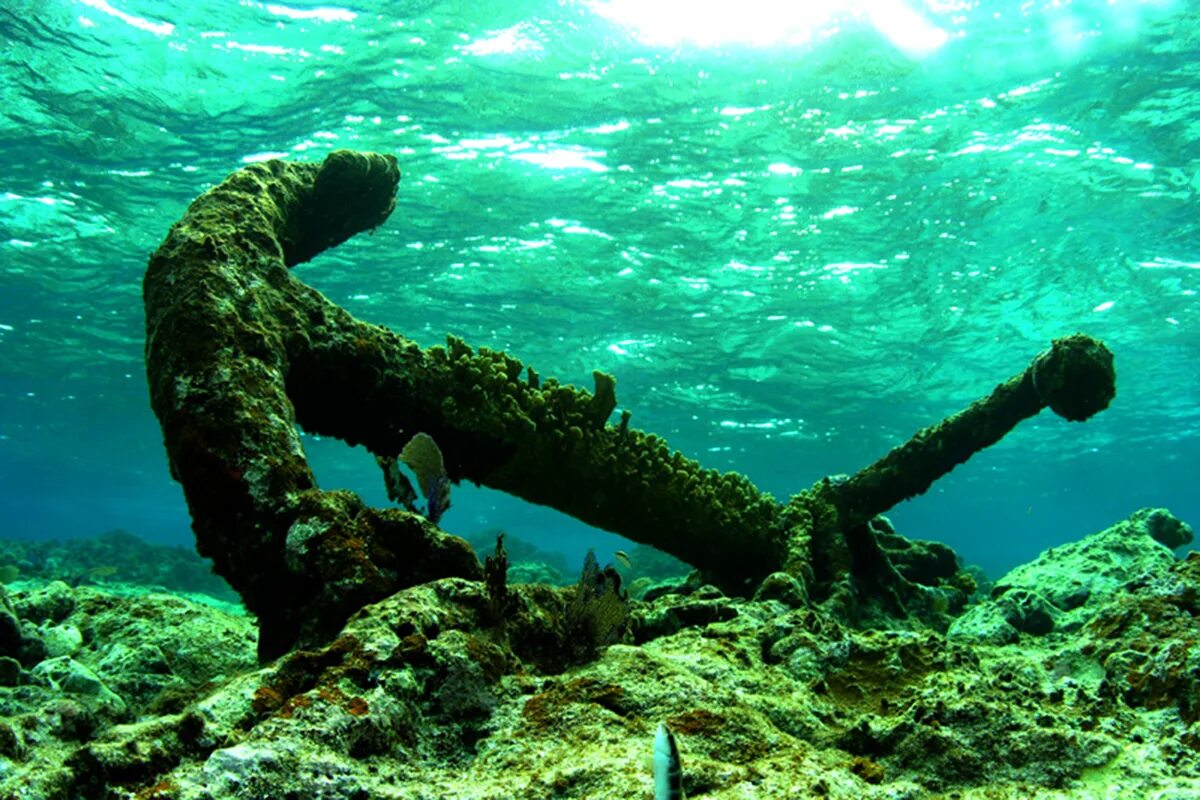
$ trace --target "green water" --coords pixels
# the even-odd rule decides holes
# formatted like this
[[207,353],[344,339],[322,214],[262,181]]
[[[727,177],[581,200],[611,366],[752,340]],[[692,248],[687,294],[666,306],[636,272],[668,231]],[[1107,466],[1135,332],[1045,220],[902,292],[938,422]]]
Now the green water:
[[[6,0],[0,8],[0,133],[6,169],[0,175],[0,536],[83,536],[119,526],[149,537],[186,543],[189,523],[178,486],[171,483],[144,385],[140,280],[147,256],[193,197],[243,164],[272,156],[307,161],[339,146],[395,153],[404,173],[395,214],[383,228],[299,268],[300,277],[361,318],[384,324],[428,346],[453,333],[473,344],[507,349],[545,375],[589,386],[593,368],[616,374],[620,408],[706,466],[738,470],[781,497],[831,473],[852,472],[1023,368],[1052,338],[1081,330],[1104,339],[1117,355],[1118,398],[1108,411],[1080,426],[1042,414],[892,515],[902,534],[944,539],[969,559],[998,570],[1153,504],[1197,522],[1200,243],[1196,226],[1200,168],[1200,49],[1195,3],[907,3],[923,22],[917,53],[895,20],[873,24],[865,12],[833,14],[809,30],[756,14],[754,2],[705,28],[701,5],[667,12],[667,25],[617,19],[622,8],[578,3],[365,3],[352,6]],[[504,496],[460,486],[443,526],[460,533],[498,526],[570,553],[620,542]],[[322,486],[349,486],[382,504],[384,487],[367,455],[334,442],[306,441]]]

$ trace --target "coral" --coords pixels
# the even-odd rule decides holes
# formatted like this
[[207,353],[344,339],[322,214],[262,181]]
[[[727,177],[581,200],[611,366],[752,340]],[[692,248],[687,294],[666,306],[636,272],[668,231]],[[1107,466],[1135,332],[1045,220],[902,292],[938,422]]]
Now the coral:
[[617,401],[615,392],[616,380],[612,375],[597,370],[593,372],[595,387],[589,410],[593,427],[603,429],[616,406]]
[[440,450],[428,434],[416,433],[401,451],[399,459],[412,469],[417,478],[422,494],[428,497],[434,493],[436,481],[445,475],[443,456]]
[[1146,573],[1126,587],[1087,624],[1088,642],[1081,651],[1103,665],[1104,678],[1099,690],[1103,696],[1115,698],[1131,706],[1152,709],[1175,707],[1184,722],[1190,724],[1200,721],[1200,639],[1197,635],[1197,620],[1200,616],[1200,553],[1194,551],[1164,574]]
[[628,594],[621,589],[621,575],[610,565],[600,569],[593,552],[588,550],[579,580],[571,592],[563,613],[560,632],[562,653],[566,663],[581,663],[592,659],[602,648],[620,640],[626,632],[629,610]]
[[[487,584],[443,577],[395,593],[354,613],[336,638],[258,667],[248,649],[252,621],[180,599],[124,597],[91,586],[74,589],[70,612],[54,623],[94,631],[72,659],[89,672],[58,662],[54,672],[82,680],[0,687],[0,796],[40,800],[170,797],[174,800],[258,800],[263,797],[509,798],[650,797],[653,787],[648,762],[656,727],[664,721],[678,738],[686,793],[712,799],[821,797],[837,800],[955,797],[1007,800],[1113,797],[1190,797],[1200,785],[1195,619],[1200,613],[1200,554],[1176,562],[1152,533],[1173,518],[1142,512],[1076,544],[1054,548],[977,605],[1001,607],[1016,590],[1031,591],[1035,575],[1054,583],[1070,565],[1090,564],[1102,573],[1083,602],[1063,614],[1078,614],[1081,623],[997,645],[953,635],[913,622],[863,631],[795,596],[792,575],[780,574],[757,601],[732,597],[693,579],[628,606],[636,645],[613,642],[587,661],[561,668],[562,616],[579,588],[509,585],[505,625],[496,626]],[[110,652],[143,653],[152,648],[192,664],[191,699],[171,709],[155,708],[156,699],[119,675],[163,675],[132,659],[116,670]],[[100,702],[91,673],[122,698],[124,715]],[[12,607],[30,607],[34,588],[12,590]],[[594,561],[584,572],[592,588],[603,571]]]
[[513,609],[513,597],[508,590],[507,581],[509,562],[503,543],[504,535],[502,531],[496,536],[494,552],[485,557],[484,566],[484,580],[488,601],[488,614],[494,624],[503,625]]
[[[115,529],[92,536],[80,536],[65,540],[48,539],[30,540],[0,539],[0,562],[12,565],[23,579],[40,579],[48,581],[47,595],[37,602],[46,609],[43,615],[59,617],[64,613],[57,605],[73,601],[69,588],[84,585],[108,585],[135,584],[183,593],[198,593],[225,602],[236,602],[236,596],[221,578],[213,574],[211,563],[197,555],[192,548],[151,543],[123,529]],[[65,585],[58,589],[53,582],[60,582]]]
[[[1175,559],[1160,539],[1164,530],[1181,531],[1187,527],[1163,509],[1142,509],[1113,526],[1074,542],[1049,549],[1030,562],[1015,568],[995,581],[988,602],[975,605],[951,625],[949,632],[952,639],[1000,644],[1017,642],[1023,634],[1044,636],[1054,631],[1071,633],[1090,623],[1105,603],[1143,575],[1156,573],[1172,565]],[[1169,541],[1176,541],[1178,534],[1171,534]]]
[[[419,431],[409,441],[400,452],[397,460],[409,467],[417,478],[422,493],[426,500],[425,517],[436,526],[442,515],[450,506],[449,479],[445,469],[443,455],[431,436]],[[411,505],[410,497],[400,496],[401,502],[407,506]],[[404,480],[398,473],[392,473],[392,478],[397,481]],[[394,494],[389,483],[389,497]]]

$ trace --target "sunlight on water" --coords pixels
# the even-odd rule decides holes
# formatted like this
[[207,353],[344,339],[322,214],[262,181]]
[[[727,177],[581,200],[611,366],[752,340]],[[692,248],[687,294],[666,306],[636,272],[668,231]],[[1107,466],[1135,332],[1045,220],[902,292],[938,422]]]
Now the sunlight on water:
[[[187,541],[187,518],[144,393],[140,281],[146,258],[191,199],[239,166],[275,158],[315,161],[339,146],[395,153],[403,174],[395,215],[372,236],[353,240],[297,274],[351,312],[430,346],[451,332],[477,345],[507,349],[546,376],[589,385],[593,368],[618,375],[618,402],[644,427],[715,469],[736,469],[782,498],[826,474],[857,470],[917,430],[972,401],[1058,336],[1082,329],[1106,339],[1117,353],[1122,384],[1112,411],[1083,427],[1036,419],[895,515],[904,532],[949,541],[971,559],[998,566],[1027,557],[1048,541],[1095,529],[1147,502],[1196,509],[1193,488],[1180,488],[1200,423],[1194,383],[1179,382],[1194,359],[1200,276],[1195,206],[1200,196],[1200,93],[1196,89],[1195,14],[1180,0],[841,0],[831,1],[524,0],[500,4],[288,1],[169,5],[146,0],[8,0],[0,4],[2,126],[12,153],[0,190],[0,479],[7,479],[10,535],[101,525],[160,529]],[[61,522],[53,486],[67,481],[91,486],[114,519]],[[511,522],[463,494],[443,522],[453,531]],[[374,486],[374,465],[350,461],[321,485]],[[1146,463],[1145,477],[1132,482],[1122,465]],[[116,470],[109,453],[138,454]]]
[[632,31],[646,44],[661,46],[695,45],[702,47],[737,45],[765,48],[796,46],[834,37],[846,27],[865,23],[905,56],[916,59],[928,57],[953,38],[967,36],[963,26],[969,19],[987,19],[1018,25],[1024,43],[1012,49],[995,66],[1032,57],[1040,59],[1078,60],[1102,40],[1128,41],[1138,37],[1148,17],[1171,9],[1175,0],[1063,0],[998,4],[951,0],[822,0],[802,3],[767,0],[689,2],[685,0],[595,0],[590,5],[597,14]]
[[921,56],[936,50],[947,40],[948,34],[924,18],[920,12],[901,0],[831,0],[803,3],[774,0],[749,0],[745,2],[688,2],[684,0],[610,0],[593,4],[598,14],[636,30],[646,43],[674,45],[687,42],[703,46],[738,44],[757,46],[795,45],[833,34],[839,21],[849,18],[865,19],[900,50],[910,55]]
[[[127,13],[114,7],[104,0],[80,0],[81,4],[92,8],[102,13],[107,14],[138,29],[161,36],[169,36],[174,33],[175,26],[168,22],[153,22],[143,17]],[[80,17],[81,22],[90,27],[92,23],[85,17]]]

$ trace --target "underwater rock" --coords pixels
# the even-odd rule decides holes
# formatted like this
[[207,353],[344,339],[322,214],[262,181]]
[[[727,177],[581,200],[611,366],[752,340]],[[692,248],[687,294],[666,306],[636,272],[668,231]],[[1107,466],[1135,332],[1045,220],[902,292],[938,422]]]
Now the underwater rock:
[[202,593],[227,602],[236,601],[236,596],[221,578],[213,574],[211,562],[201,557],[190,547],[164,545],[146,541],[123,529],[115,529],[92,536],[82,536],[69,539],[14,540],[0,538],[0,563],[19,565],[21,580],[62,581],[68,588],[83,585],[109,585],[128,583],[142,587],[156,586],[169,591]]
[[[591,661],[563,669],[552,655],[572,587],[509,586],[508,619],[496,622],[484,583],[447,577],[403,590],[356,612],[332,641],[256,667],[250,620],[181,599],[122,597],[88,587],[78,589],[75,611],[62,623],[90,632],[74,660],[130,703],[126,718],[115,718],[88,697],[42,683],[0,688],[0,795],[32,800],[256,800],[273,797],[501,800],[652,796],[649,760],[655,729],[664,722],[678,739],[686,795],[717,800],[822,797],[831,800],[887,800],[961,796],[1004,800],[1090,798],[1098,786],[1121,797],[1189,796],[1200,770],[1195,618],[1200,611],[1200,554],[1106,588],[1088,623],[1065,635],[1056,630],[1009,645],[979,644],[904,620],[904,628],[857,629],[816,608],[729,597],[703,583],[630,605],[640,644],[612,643]],[[105,651],[142,652],[149,645],[189,657],[206,631],[212,635],[208,666],[193,673],[190,697],[168,707],[120,680]],[[1143,528],[1126,521],[1113,527],[1163,550]],[[152,659],[124,661],[127,670],[151,670]],[[772,581],[787,598],[787,580]],[[1015,586],[987,604],[1026,588]]]
[[1094,614],[1083,630],[1088,635],[1078,650],[1103,665],[1104,677],[1098,691],[1101,696],[1118,700],[1130,706],[1149,709],[1175,708],[1184,723],[1193,727],[1188,736],[1194,747],[1200,744],[1200,651],[1200,632],[1196,623],[1200,615],[1200,553],[1190,552],[1184,561],[1173,564],[1169,570],[1158,574],[1144,574],[1126,586]]
[[169,596],[124,588],[122,595],[87,586],[73,589],[60,582],[27,581],[8,590],[13,607],[33,615],[24,621],[23,662],[0,657],[0,729],[13,730],[21,758],[6,767],[0,759],[0,797],[71,799],[103,796],[103,787],[94,793],[76,791],[80,785],[63,759],[74,758],[74,748],[117,723],[128,723],[134,716],[156,720],[198,700],[227,677],[255,667],[253,622],[247,616]]
[[1132,515],[1130,519],[1131,524],[1144,528],[1151,538],[1172,550],[1193,542],[1193,532],[1191,526],[1173,516],[1168,510],[1160,508],[1145,508],[1139,510]]
[[21,618],[34,623],[60,623],[74,610],[75,600],[74,590],[60,579],[46,584],[34,591],[15,595],[13,603],[15,610]]
[[46,658],[30,670],[30,678],[33,683],[64,692],[69,695],[81,696],[97,702],[112,716],[119,717],[125,713],[126,706],[122,699],[109,689],[95,672],[67,656]]
[[101,592],[80,588],[79,623],[88,633],[88,663],[127,701],[140,707],[173,709],[194,698],[197,690],[213,680],[243,671],[255,663],[253,621],[233,607],[223,606],[199,613],[195,604],[174,595],[152,592],[131,598],[128,603],[113,609]]
[[545,563],[526,561],[515,561],[509,565],[508,572],[509,581],[513,583],[542,583],[552,585],[564,585],[568,580],[564,573]]
[[776,572],[768,576],[760,585],[753,598],[757,602],[764,602],[770,600],[776,600],[791,608],[801,608],[807,605],[808,599],[804,585],[793,576],[784,572]]
[[948,633],[953,639],[966,639],[981,643],[999,645],[1019,642],[1022,632],[1039,637],[1054,630],[1061,613],[1055,606],[1035,591],[1018,587],[1008,591],[988,604],[974,608],[951,624]]
[[20,653],[23,640],[22,627],[20,622],[15,613],[10,608],[0,607],[0,655],[7,656],[16,656]]
[[1180,542],[1190,541],[1190,528],[1162,509],[1142,509],[1115,525],[1077,541],[1051,548],[1030,562],[1015,568],[994,582],[990,600],[971,607],[950,626],[950,638],[995,643],[1015,642],[1021,632],[1041,636],[1053,630],[1064,632],[1077,630],[1091,620],[1103,604],[1132,581],[1142,576],[1160,574],[1171,568],[1177,559],[1158,537]]
[[45,647],[47,658],[53,658],[74,655],[80,648],[82,644],[82,635],[76,626],[68,624],[63,625],[43,626],[36,633],[37,638],[41,640]]
[[0,686],[15,686],[19,682],[21,675],[21,665],[18,660],[10,656],[0,656]]

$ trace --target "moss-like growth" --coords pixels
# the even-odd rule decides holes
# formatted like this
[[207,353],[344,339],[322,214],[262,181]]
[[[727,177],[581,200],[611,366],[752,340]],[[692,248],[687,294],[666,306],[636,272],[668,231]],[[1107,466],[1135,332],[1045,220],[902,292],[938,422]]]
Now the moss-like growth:
[[1115,396],[1115,372],[1112,353],[1100,342],[1081,333],[1054,340],[1051,348],[1039,357],[1030,370],[1031,378],[1037,391],[1051,410],[1068,421],[1083,421],[1107,407]]
[[903,582],[864,523],[897,502],[925,491],[931,482],[1044,406],[1043,395],[1072,418],[1101,409],[1108,399],[1103,345],[1080,336],[1056,341],[1052,353],[960,414],[920,432],[908,443],[843,483],[824,482],[783,507],[740,474],[716,472],[671,450],[660,437],[631,428],[627,409],[616,426],[606,424],[616,406],[615,378],[597,370],[594,393],[545,378],[512,356],[449,335],[445,346],[426,349],[384,328],[361,322],[295,278],[288,269],[389,217],[400,172],[391,156],[337,150],[320,165],[270,161],[245,167],[195,201],[151,258],[144,283],[147,325],[146,358],[152,405],[161,423],[173,475],[183,484],[199,547],[261,621],[260,656],[272,657],[300,643],[328,638],[356,608],[405,586],[443,576],[482,577],[470,547],[409,511],[369,509],[351,492],[320,492],[303,454],[296,426],[392,457],[420,431],[438,442],[448,481],[466,479],[541,504],[677,556],[728,592],[750,594],[761,579],[780,570],[833,587],[841,578]]

